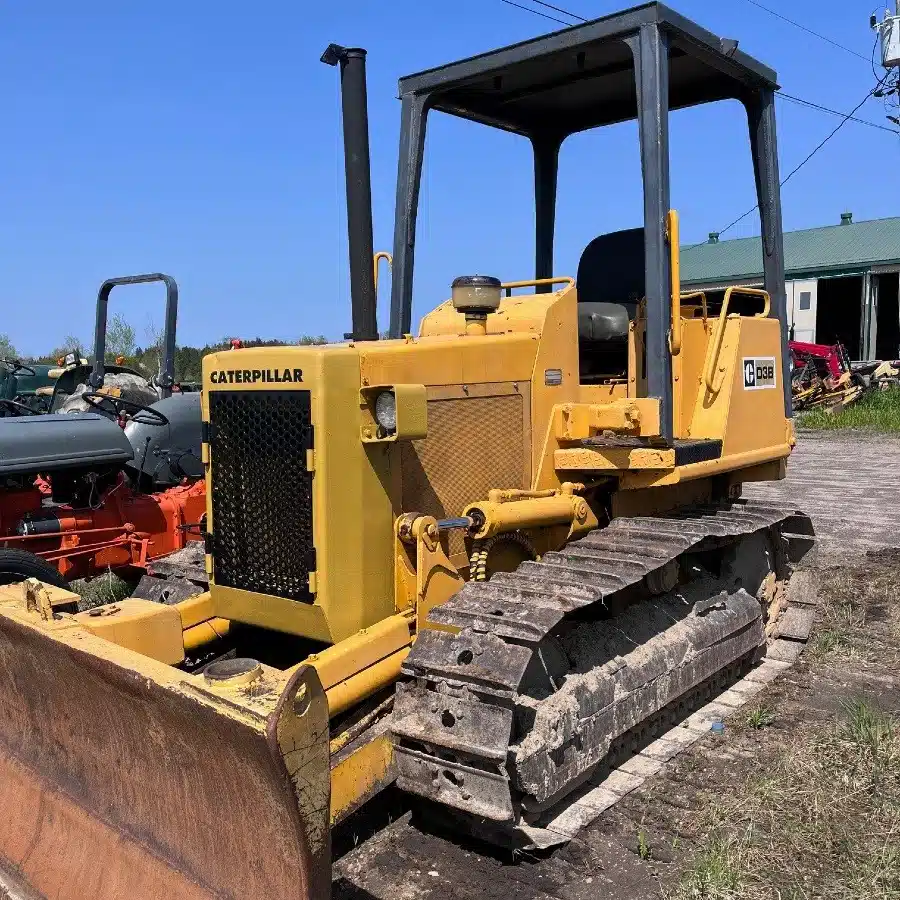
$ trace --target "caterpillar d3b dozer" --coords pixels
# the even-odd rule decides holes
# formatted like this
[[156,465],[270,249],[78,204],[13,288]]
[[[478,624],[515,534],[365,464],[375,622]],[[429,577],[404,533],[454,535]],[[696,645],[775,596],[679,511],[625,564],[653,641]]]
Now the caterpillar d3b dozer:
[[[454,820],[505,840],[526,829],[617,755],[636,747],[754,664],[777,628],[791,566],[813,542],[809,520],[798,512],[740,499],[743,483],[782,478],[794,440],[786,362],[785,302],[772,71],[700,27],[655,3],[403,79],[390,338],[377,339],[363,51],[330,46],[322,60],[341,67],[347,173],[354,333],[344,345],[240,349],[211,355],[204,361],[204,460],[208,489],[206,552],[210,591],[169,605],[133,599],[71,617],[54,611],[57,596],[33,584],[6,588],[0,610],[0,780],[4,817],[0,850],[9,871],[40,893],[62,897],[326,897],[330,828],[389,782],[453,810]],[[457,277],[449,299],[424,316],[417,336],[410,334],[416,214],[427,117],[441,112],[511,132],[532,142],[535,163],[536,263],[534,278],[504,283],[485,275]],[[764,247],[765,289],[728,291],[720,302],[680,291],[678,217],[669,206],[668,110],[726,98],[746,107]],[[645,199],[643,227],[598,237],[585,248],[575,279],[554,275],[553,242],[558,150],[570,133],[637,118]],[[475,210],[504,228],[500,203]],[[598,165],[582,175],[597,182],[617,176]]]

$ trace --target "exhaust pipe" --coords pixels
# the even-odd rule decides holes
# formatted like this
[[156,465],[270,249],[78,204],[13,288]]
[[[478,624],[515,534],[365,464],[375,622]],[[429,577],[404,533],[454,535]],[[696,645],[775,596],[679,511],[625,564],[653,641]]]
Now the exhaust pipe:
[[333,66],[340,65],[350,268],[352,315],[352,334],[346,336],[356,340],[376,340],[378,336],[373,257],[373,226],[365,64],[366,50],[359,48],[346,48],[331,43],[321,57],[323,63]]

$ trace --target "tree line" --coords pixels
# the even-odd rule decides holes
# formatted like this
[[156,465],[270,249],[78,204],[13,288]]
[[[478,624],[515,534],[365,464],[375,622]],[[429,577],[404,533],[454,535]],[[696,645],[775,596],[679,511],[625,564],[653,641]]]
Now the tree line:
[[[118,313],[110,318],[107,328],[105,362],[109,364],[121,359],[121,364],[134,368],[148,376],[158,374],[161,368],[163,333],[151,324],[146,330],[147,346],[139,346],[134,328]],[[71,352],[92,362],[94,349],[76,335],[68,335],[61,345],[40,356],[20,355],[7,334],[0,334],[0,358],[20,361],[26,363],[57,365]],[[225,337],[220,340],[200,347],[180,345],[175,348],[175,382],[200,382],[203,357],[213,352],[230,349],[233,338]],[[241,347],[255,347],[298,345],[320,345],[328,342],[324,336],[301,335],[295,342],[263,338],[241,339]]]

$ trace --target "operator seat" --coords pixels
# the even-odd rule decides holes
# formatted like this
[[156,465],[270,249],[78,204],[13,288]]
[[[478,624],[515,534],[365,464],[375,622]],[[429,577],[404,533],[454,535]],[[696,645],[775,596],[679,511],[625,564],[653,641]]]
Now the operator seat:
[[582,383],[595,383],[608,378],[619,378],[627,376],[627,350],[629,321],[635,318],[638,303],[645,295],[645,258],[644,231],[643,227],[604,234],[592,240],[582,253],[577,272],[579,353],[580,379]]

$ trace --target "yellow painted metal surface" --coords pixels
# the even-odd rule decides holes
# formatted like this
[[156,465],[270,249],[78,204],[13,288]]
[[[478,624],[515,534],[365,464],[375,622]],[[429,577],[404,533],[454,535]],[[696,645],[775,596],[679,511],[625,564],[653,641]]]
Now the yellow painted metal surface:
[[184,646],[182,640],[182,622],[176,607],[136,598],[129,598],[74,615],[73,621],[97,637],[102,638],[121,647],[168,664],[178,664],[184,659]]
[[212,618],[206,621],[196,624],[183,631],[182,639],[185,652],[193,651],[214,641],[224,638],[229,634],[231,624],[229,620],[220,618]]
[[764,308],[759,314],[759,318],[768,318],[771,303],[769,295],[766,291],[754,288],[735,286],[730,286],[725,292],[720,313],[715,326],[709,351],[704,369],[704,383],[708,390],[714,393],[718,391],[720,387],[719,373],[727,372],[727,365],[722,365],[719,357],[726,326],[729,317],[730,299],[736,293],[760,297],[764,303]]
[[785,443],[727,455],[719,458],[680,466],[667,473],[645,472],[639,471],[624,473],[620,481],[620,489],[630,491],[646,488],[676,484],[697,479],[704,479],[723,473],[732,472],[770,462],[778,462],[786,458],[791,452],[790,446]]
[[[309,391],[316,438],[315,470],[313,480],[313,537],[317,554],[316,591],[314,605],[217,585],[213,574],[210,586],[215,615],[333,643],[383,619],[394,612],[392,565],[392,527],[395,516],[390,495],[392,467],[398,465],[389,445],[364,445],[360,439],[360,350],[352,344],[317,347],[248,348],[209,355],[204,361],[204,417],[209,419],[208,394],[214,390],[272,390],[272,383],[213,383],[213,373],[235,369],[302,369],[302,382],[287,384],[283,389]],[[211,490],[207,504],[208,527],[215,532]],[[214,482],[215,458],[212,452],[207,476]],[[383,379],[378,383],[393,383],[396,379]],[[402,383],[415,383],[415,379],[402,379]]]
[[712,482],[707,478],[698,480],[647,488],[639,491],[621,490],[614,493],[611,499],[611,507],[612,517],[659,515],[680,506],[709,502],[712,498]]
[[676,437],[683,439],[692,437],[695,410],[702,383],[702,372],[713,327],[712,320],[701,318],[685,319],[682,324],[682,351],[673,360],[673,393],[674,407],[673,424]]
[[[558,403],[577,402],[580,390],[577,333],[577,293],[574,287],[569,287],[559,293],[556,300],[547,310],[541,330],[541,339],[535,361],[531,384],[532,393],[531,408],[532,435],[530,441],[534,474],[531,486],[536,489],[559,488],[562,481],[553,466],[552,451],[556,443],[552,435],[552,410]],[[548,374],[559,371],[560,376],[559,384],[548,383]],[[542,298],[548,295],[535,295]]]
[[[415,511],[439,519],[460,516],[471,499],[485,497],[489,491],[499,485],[509,488],[527,488],[531,485],[530,394],[528,383],[510,382],[428,387],[429,437],[425,440],[405,443],[400,446],[398,514]],[[460,536],[452,533],[447,540],[448,554],[455,559],[464,549]]]
[[476,508],[483,518],[483,526],[472,536],[480,539],[489,538],[501,533],[562,524],[569,525],[574,534],[597,526],[597,521],[584,498],[569,493],[540,497],[524,497],[504,502],[491,501],[480,501],[466,509],[469,516]]
[[41,583],[43,591],[45,592],[52,608],[64,607],[68,607],[79,602],[80,596],[73,592],[57,586]]
[[333,642],[334,638],[323,608],[319,603],[309,604],[270,595],[266,595],[211,583],[210,588],[215,616],[235,621],[254,625],[327,643]]
[[392,769],[393,758],[392,745],[388,735],[382,734],[335,763],[331,772],[331,824],[339,822],[360,806],[363,801],[395,779]]
[[680,263],[680,229],[679,216],[677,210],[669,210],[666,219],[666,239],[669,247],[671,283],[672,284],[671,305],[670,350],[673,356],[679,354],[682,344],[682,325]]
[[[544,294],[527,293],[503,298],[497,311],[487,317],[487,337],[512,334],[525,335],[532,334],[535,338],[544,333],[548,314],[561,298],[574,297],[574,286],[568,282],[565,287],[552,293]],[[465,334],[465,315],[454,308],[451,301],[447,300],[425,315],[420,323],[419,338],[440,336],[446,338],[458,337]]]
[[411,620],[407,615],[391,615],[370,627],[362,630],[319,653],[310,655],[304,662],[315,668],[326,691],[358,673],[411,644]]
[[445,553],[442,544],[431,534],[424,534],[417,544],[416,553],[416,600],[415,607],[417,628],[420,630],[427,627],[428,614],[432,608],[445,602],[461,588],[464,582],[458,567]]
[[[598,404],[607,403],[617,399],[625,399],[629,397],[627,380],[619,380],[604,384],[580,384],[576,402],[590,404]],[[648,398],[640,398],[646,401]]]
[[[723,440],[723,457],[770,448],[779,448],[788,443],[789,421],[784,417],[779,323],[775,319],[730,315],[725,322],[721,344],[716,355],[716,391],[711,391],[706,385],[704,375],[698,383],[687,437],[710,438]],[[774,360],[775,379],[773,387],[759,390],[745,390],[743,378],[743,359],[770,358]],[[698,320],[689,324],[697,330],[701,328]],[[708,353],[712,355],[715,342],[710,341]],[[783,456],[785,451],[778,449],[777,456]]]
[[674,449],[642,447],[638,448],[622,447],[574,447],[555,450],[553,463],[559,471],[570,471],[625,472],[631,470],[651,469],[656,470],[669,470],[675,468],[675,458]]
[[[465,338],[457,334],[439,334],[396,341],[381,341],[357,345],[359,354],[358,388],[373,385],[422,383],[429,387],[515,381],[530,381],[539,336],[534,332],[496,334],[489,331],[486,336]],[[451,313],[461,321],[460,332],[464,331],[464,317],[451,308]],[[492,320],[499,312],[488,317],[489,329]]]
[[659,434],[659,401],[654,398],[623,398],[610,398],[603,403],[566,403],[553,408],[555,438],[560,441],[573,441],[588,438],[600,432],[608,431],[635,436],[654,436]]
[[212,598],[208,591],[189,598],[179,603],[174,606],[180,616],[183,629],[187,629],[213,618],[215,614]]
[[402,664],[408,655],[411,648],[407,647],[353,674],[327,689],[326,695],[330,717],[334,717],[354,707],[362,701],[384,689],[392,686],[400,677]]

